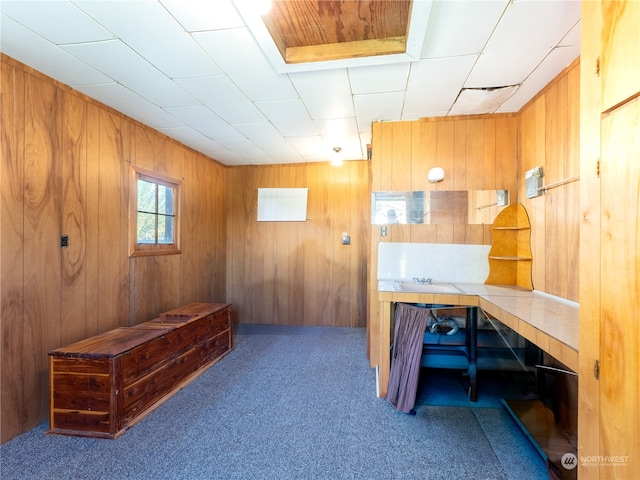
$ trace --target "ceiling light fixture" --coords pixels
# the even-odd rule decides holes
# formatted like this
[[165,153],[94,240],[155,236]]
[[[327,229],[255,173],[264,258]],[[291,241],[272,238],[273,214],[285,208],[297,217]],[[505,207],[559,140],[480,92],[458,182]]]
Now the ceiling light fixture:
[[341,147],[334,147],[333,149],[333,153],[331,161],[331,165],[336,166],[342,166],[343,162],[341,151]]

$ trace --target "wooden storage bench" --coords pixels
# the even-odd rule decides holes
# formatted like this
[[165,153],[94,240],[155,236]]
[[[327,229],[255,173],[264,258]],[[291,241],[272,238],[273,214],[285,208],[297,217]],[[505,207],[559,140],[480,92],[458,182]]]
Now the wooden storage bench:
[[221,358],[233,348],[231,320],[231,305],[219,303],[193,303],[172,311],[163,313],[160,317],[132,327],[121,327],[50,352],[50,433],[105,438],[116,438]]

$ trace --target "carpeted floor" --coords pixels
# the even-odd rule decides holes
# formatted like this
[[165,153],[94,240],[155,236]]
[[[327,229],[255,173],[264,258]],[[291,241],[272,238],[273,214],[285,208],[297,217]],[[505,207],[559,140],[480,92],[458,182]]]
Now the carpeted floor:
[[106,440],[46,435],[46,423],[1,446],[0,476],[3,480],[84,479],[382,479],[507,479],[530,480],[547,478],[545,464],[503,408],[468,406],[418,405],[415,416],[398,413],[384,400],[375,397],[375,373],[368,365],[365,349],[366,333],[364,329],[301,327],[240,326],[237,330],[235,350],[117,440]]

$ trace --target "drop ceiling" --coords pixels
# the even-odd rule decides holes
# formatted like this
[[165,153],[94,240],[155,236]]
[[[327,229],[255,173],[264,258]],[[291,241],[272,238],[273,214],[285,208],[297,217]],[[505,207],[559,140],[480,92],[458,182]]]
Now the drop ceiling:
[[372,122],[414,120],[419,118],[484,113],[516,112],[580,54],[580,0],[490,0],[486,1],[378,0],[275,0],[271,12],[263,17],[252,11],[247,0],[23,1],[0,1],[0,49],[3,53],[163,133],[225,165],[259,165],[329,161],[334,147],[340,147],[345,160],[366,159]]

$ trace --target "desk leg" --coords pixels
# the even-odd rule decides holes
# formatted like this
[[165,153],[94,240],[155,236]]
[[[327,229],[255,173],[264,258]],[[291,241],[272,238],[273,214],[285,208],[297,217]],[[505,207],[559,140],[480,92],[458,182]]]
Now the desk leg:
[[469,400],[473,402],[477,402],[477,334],[478,312],[478,307],[469,307],[467,310],[468,342],[469,350],[468,354],[469,356],[469,371],[468,369],[469,377]]
[[387,393],[390,370],[390,349],[392,338],[391,332],[392,324],[392,306],[391,302],[382,302],[380,310],[379,355],[377,373],[377,396],[382,398],[386,397]]

